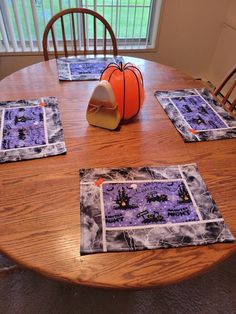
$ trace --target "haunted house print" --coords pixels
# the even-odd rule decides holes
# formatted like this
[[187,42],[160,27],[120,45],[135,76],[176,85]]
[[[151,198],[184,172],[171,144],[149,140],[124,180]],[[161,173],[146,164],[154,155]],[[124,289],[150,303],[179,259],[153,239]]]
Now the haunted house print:
[[[150,224],[162,224],[170,222],[182,222],[199,220],[190,196],[182,180],[176,180],[178,181],[156,182],[151,182],[141,183],[137,181],[135,183],[108,183],[102,185],[103,191],[103,199],[106,224],[107,227],[140,226]],[[112,217],[116,218],[119,214],[119,222],[115,218],[113,223],[112,221]]]
[[58,105],[56,98],[50,96],[50,98],[27,100],[12,101],[0,102],[0,162],[15,161],[20,160],[37,158],[61,154],[66,152]]
[[156,90],[155,95],[158,101],[161,105],[176,128],[183,138],[185,142],[200,141],[235,138],[236,136],[236,122],[219,103],[207,89],[185,89],[183,90],[157,91]]
[[169,167],[154,167],[111,169],[80,169],[81,182],[80,186],[81,232],[81,254],[116,251],[128,251],[192,245],[200,245],[218,242],[226,242],[234,240],[209,192],[200,175],[195,164]]

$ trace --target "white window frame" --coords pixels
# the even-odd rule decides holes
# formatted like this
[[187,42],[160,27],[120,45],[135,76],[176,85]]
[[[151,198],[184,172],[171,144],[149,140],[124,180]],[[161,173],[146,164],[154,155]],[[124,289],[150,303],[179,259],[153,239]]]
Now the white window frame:
[[[46,18],[46,12],[44,8],[45,0],[11,0],[12,7],[11,9],[14,14],[14,18],[11,18],[9,8],[7,5],[7,0],[0,0],[0,54],[8,53],[42,53],[42,32],[39,26],[39,18],[36,5],[37,1],[41,4],[42,14],[41,21],[43,21],[45,27],[51,16],[57,13],[55,10],[55,4],[57,1],[59,11],[70,7],[71,2],[76,3],[76,7],[83,7],[91,9],[95,11],[102,6],[102,14],[106,18],[105,10],[108,5],[105,0],[103,0],[103,5],[97,3],[97,1],[93,1],[93,5],[89,4],[88,0],[50,0],[50,17]],[[133,25],[132,38],[127,39],[127,27],[126,30],[126,37],[121,39],[119,36],[119,23],[122,7],[122,0],[112,0],[108,1],[114,6],[116,17],[116,23],[113,22],[111,17],[111,25],[117,39],[117,43],[119,51],[140,51],[155,50],[162,0],[150,0],[150,10],[147,24],[147,37],[141,40],[142,22],[140,28],[140,34],[139,38],[134,38],[135,28],[135,21]],[[24,21],[28,36],[26,40],[21,23],[19,14],[17,10],[17,5],[21,4],[24,15]],[[134,8],[134,20],[136,16],[136,8],[137,0],[135,1],[129,0],[127,6]],[[30,24],[30,19],[29,14],[32,14],[33,24],[33,28]],[[148,5],[145,0],[142,6],[142,17],[144,10],[143,6]],[[26,9],[31,7],[31,11]],[[67,2],[67,6],[63,5]],[[127,15],[127,23],[128,21],[128,13]]]

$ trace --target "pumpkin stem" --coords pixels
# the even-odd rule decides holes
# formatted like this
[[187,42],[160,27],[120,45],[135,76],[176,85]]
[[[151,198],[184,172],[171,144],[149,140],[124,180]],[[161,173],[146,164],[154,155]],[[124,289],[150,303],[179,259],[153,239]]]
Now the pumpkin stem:
[[123,71],[123,65],[122,61],[119,62],[120,70],[121,71]]

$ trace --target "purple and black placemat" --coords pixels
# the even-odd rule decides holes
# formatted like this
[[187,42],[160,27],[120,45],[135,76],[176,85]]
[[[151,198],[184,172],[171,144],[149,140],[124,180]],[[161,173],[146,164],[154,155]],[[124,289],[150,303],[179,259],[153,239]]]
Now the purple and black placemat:
[[156,91],[155,96],[176,128],[183,138],[185,142],[204,141],[222,139],[236,138],[236,122],[214,98],[212,94],[208,90],[203,88],[204,89],[188,89],[164,91]]
[[14,161],[38,158],[56,155],[65,153],[66,151],[62,126],[59,111],[57,99],[53,96],[48,98],[44,98],[29,100],[10,101],[0,102],[0,163]]
[[57,59],[57,64],[58,74],[59,80],[66,81],[71,81],[76,80],[80,81],[87,80],[97,80],[100,78],[101,74],[107,66],[108,64],[113,63],[118,63],[124,61],[122,57],[117,56],[115,57],[64,57]]
[[80,180],[81,240],[80,246],[81,254],[118,251],[128,251],[210,244],[218,242],[229,242],[235,239],[226,226],[222,217],[204,182],[199,173],[195,164],[177,166],[109,169],[80,169]]

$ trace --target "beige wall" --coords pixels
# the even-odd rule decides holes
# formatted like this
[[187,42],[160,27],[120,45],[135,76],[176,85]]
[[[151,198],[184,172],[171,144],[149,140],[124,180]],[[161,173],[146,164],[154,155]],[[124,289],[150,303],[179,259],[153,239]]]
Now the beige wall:
[[[224,20],[230,10],[230,7],[235,0],[163,0],[162,12],[160,21],[159,38],[157,44],[157,51],[146,53],[139,53],[133,52],[125,55],[131,55],[159,62],[173,66],[195,77],[204,77],[213,72],[208,70],[210,65],[214,69],[214,63],[211,59],[217,60],[220,56],[220,51],[217,55],[216,51],[219,47],[219,40],[225,27],[223,23]],[[18,69],[43,60],[43,55],[29,56],[8,56],[0,55],[0,78],[2,78]]]
[[223,23],[214,53],[212,57],[211,62],[206,75],[215,85],[218,85],[220,81],[223,77],[236,63],[236,0],[231,0],[227,13],[224,18]]
[[222,22],[227,11],[230,1],[226,0],[168,0],[165,2],[164,11],[162,17],[161,29],[159,41],[159,47],[157,57],[160,62],[171,65],[188,73],[195,77],[204,77],[211,61],[222,27]]

